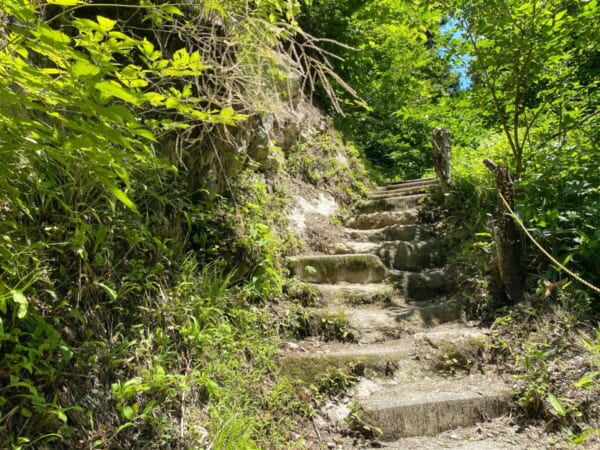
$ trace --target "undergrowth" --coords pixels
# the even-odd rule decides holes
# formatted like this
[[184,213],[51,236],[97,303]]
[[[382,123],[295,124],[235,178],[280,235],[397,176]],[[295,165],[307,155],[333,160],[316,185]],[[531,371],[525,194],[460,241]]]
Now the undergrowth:
[[[523,258],[527,275],[527,290],[524,302],[510,307],[501,302],[494,269],[495,261],[494,223],[497,212],[495,185],[492,174],[480,162],[484,156],[501,163],[502,139],[492,136],[481,141],[478,148],[458,148],[453,154],[453,188],[451,197],[445,203],[449,237],[453,250],[449,265],[458,290],[463,299],[469,317],[493,325],[493,354],[498,364],[515,378],[514,396],[519,406],[519,422],[542,421],[549,434],[548,445],[581,445],[591,448],[598,444],[600,417],[596,399],[600,396],[599,341],[597,298],[590,292],[564,278],[560,268],[549,264],[523,236]],[[587,186],[578,174],[568,175],[574,168],[569,160],[556,158],[549,165],[534,157],[534,168],[516,183],[517,197],[517,214],[528,224],[528,228],[556,258],[568,264],[573,259],[577,270],[591,280],[595,280],[594,263],[589,258],[589,249],[595,246],[595,238],[580,225],[584,217],[591,217],[588,206],[579,204],[566,195],[576,195],[575,190]],[[590,150],[583,148],[576,154],[586,156]],[[592,189],[588,196],[593,203],[596,199]]]
[[[244,126],[249,114],[265,114],[264,99],[289,101],[289,90],[278,92],[286,67],[274,53],[283,34],[274,32],[294,25],[257,7],[242,4],[181,6],[145,4],[136,15],[114,6],[56,2],[52,5],[6,0],[0,8],[0,155],[0,448],[291,448],[303,446],[301,423],[311,412],[311,403],[303,400],[274,364],[278,334],[266,306],[282,296],[284,275],[283,257],[299,244],[286,230],[283,208],[289,198],[276,163],[264,168],[241,150]],[[268,0],[261,6],[292,14],[297,3]],[[244,52],[235,54],[219,51],[228,39],[245,42]],[[238,79],[261,86],[251,98],[240,95]],[[193,24],[195,32],[181,32],[181,16]],[[350,181],[350,166],[338,167],[338,176]],[[218,21],[224,35],[210,35]],[[212,56],[210,71],[200,58]],[[275,160],[283,159],[272,147]],[[361,187],[348,185],[352,193]]]

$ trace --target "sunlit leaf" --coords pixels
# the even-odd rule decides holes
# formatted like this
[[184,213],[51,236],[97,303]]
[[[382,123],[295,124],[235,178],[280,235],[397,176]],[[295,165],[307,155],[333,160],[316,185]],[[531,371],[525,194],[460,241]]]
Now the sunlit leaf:
[[564,407],[560,400],[553,394],[549,392],[547,399],[553,409],[559,416],[564,417],[567,415],[567,411]]
[[105,32],[111,31],[113,29],[117,22],[114,20],[98,15],[96,18],[99,25],[102,31]]
[[115,186],[110,183],[107,187],[115,197],[127,207],[134,212],[140,214],[136,206],[126,194],[126,193],[121,190]]
[[115,290],[104,283],[98,282],[97,281],[93,283],[95,284],[103,289],[106,294],[107,294],[111,301],[116,301],[118,297],[117,293]]
[[73,65],[72,69],[75,76],[79,77],[94,76],[100,74],[100,69],[96,66],[87,61],[79,61]]
[[27,313],[29,303],[22,291],[18,290],[12,290],[12,298],[15,304],[18,305],[17,317],[21,319],[25,317]]
[[94,85],[97,89],[105,95],[109,97],[116,97],[128,103],[135,105],[142,103],[139,97],[134,95],[119,84],[115,81],[100,81]]
[[123,417],[129,420],[132,420],[134,416],[135,413],[133,408],[130,406],[124,406],[122,410]]

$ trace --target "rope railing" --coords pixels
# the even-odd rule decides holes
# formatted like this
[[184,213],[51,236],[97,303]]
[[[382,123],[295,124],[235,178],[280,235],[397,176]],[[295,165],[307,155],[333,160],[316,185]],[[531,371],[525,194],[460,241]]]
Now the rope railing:
[[499,191],[498,193],[505,207],[509,212],[514,221],[518,224],[525,234],[544,255],[553,263],[557,265],[560,269],[582,284],[595,292],[600,294],[600,289],[566,267],[552,256],[531,234],[519,218],[514,212],[507,201]]

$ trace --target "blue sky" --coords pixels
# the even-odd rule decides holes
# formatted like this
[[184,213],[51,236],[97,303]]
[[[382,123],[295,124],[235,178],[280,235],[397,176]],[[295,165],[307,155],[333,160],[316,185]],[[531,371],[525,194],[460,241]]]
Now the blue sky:
[[[468,65],[470,58],[468,55],[461,55],[452,57],[452,72],[458,74],[459,78],[459,90],[469,90],[472,86],[472,81],[468,74]],[[455,29],[457,22],[451,18],[441,28],[442,33],[449,33],[453,31],[452,38],[461,38],[461,32]],[[446,49],[441,47],[440,52],[441,56],[446,54]]]

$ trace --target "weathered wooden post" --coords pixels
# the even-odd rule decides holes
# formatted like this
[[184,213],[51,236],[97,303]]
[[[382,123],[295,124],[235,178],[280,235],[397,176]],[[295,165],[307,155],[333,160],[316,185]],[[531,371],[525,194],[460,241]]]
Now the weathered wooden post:
[[451,185],[451,161],[450,138],[450,134],[449,129],[434,128],[432,141],[434,162],[434,168],[437,175],[440,180],[443,193],[448,195]]
[[507,166],[496,164],[487,157],[483,162],[495,175],[498,194],[496,223],[494,229],[497,259],[500,278],[504,292],[508,300],[513,303],[519,302],[523,296],[525,280],[524,273],[521,263],[521,249],[520,236],[513,218],[506,207],[505,200],[512,210],[514,201],[513,177]]

